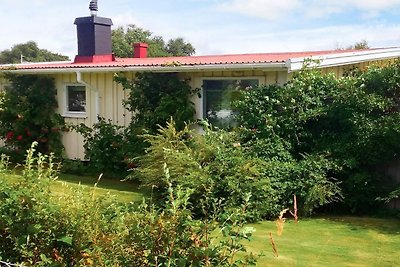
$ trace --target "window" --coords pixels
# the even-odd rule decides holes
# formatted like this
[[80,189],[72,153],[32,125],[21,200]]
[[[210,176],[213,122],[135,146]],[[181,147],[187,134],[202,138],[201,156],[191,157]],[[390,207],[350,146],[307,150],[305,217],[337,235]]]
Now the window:
[[86,88],[85,86],[77,85],[68,85],[66,88],[66,113],[71,114],[82,115],[86,114]]
[[220,128],[231,128],[237,125],[234,119],[235,111],[233,110],[232,103],[239,98],[241,90],[257,87],[259,83],[259,79],[221,79],[215,80],[207,79],[203,81],[203,118],[207,119],[211,124]]

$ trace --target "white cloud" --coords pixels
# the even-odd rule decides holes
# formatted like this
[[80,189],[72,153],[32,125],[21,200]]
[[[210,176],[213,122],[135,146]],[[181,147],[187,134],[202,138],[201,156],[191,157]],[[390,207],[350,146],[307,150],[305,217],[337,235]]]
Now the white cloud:
[[304,3],[303,7],[305,12],[309,15],[311,10],[314,15],[318,14],[319,17],[327,16],[336,13],[342,13],[353,10],[358,10],[362,12],[365,18],[377,16],[380,12],[394,8],[399,7],[400,5],[400,0],[379,0],[381,1],[373,0],[326,0],[324,1],[313,0],[309,1],[303,1]]
[[299,8],[301,4],[301,0],[278,0],[280,1],[272,0],[231,0],[220,5],[220,8],[229,11],[231,11],[248,15],[273,20],[277,19],[283,16],[287,13],[292,11],[297,8]]
[[[330,50],[339,47],[346,47],[364,39],[368,41],[369,45],[373,47],[384,47],[397,46],[400,41],[400,25],[393,26],[381,25],[366,27],[363,25],[349,25],[345,26],[319,27],[294,31],[286,30],[274,32],[248,34],[244,40],[240,35],[231,35],[227,34],[224,38],[215,38],[211,48],[208,43],[203,43],[201,39],[193,35],[193,42],[199,54],[219,53],[227,54],[246,53],[286,52],[293,51]],[[217,35],[217,32],[211,32],[208,36],[213,37]]]
[[358,10],[364,13],[364,17],[377,16],[380,12],[400,7],[400,0],[323,0],[282,0],[278,1],[274,0],[230,0],[225,2],[219,7],[224,10],[241,14],[245,14],[249,16],[258,17],[270,20],[275,20],[284,18],[289,15],[294,14],[301,16],[305,16],[309,18],[319,18],[333,14],[344,13],[353,10]]
[[400,0],[343,0],[339,1],[335,0],[329,0],[327,1],[336,4],[334,5],[348,6],[352,6],[359,9],[366,10],[380,11],[383,10],[396,7],[400,5]]
[[133,13],[121,13],[113,17],[112,19],[114,26],[115,27],[126,26],[132,24],[138,25],[139,24],[139,20],[135,18],[132,14]]

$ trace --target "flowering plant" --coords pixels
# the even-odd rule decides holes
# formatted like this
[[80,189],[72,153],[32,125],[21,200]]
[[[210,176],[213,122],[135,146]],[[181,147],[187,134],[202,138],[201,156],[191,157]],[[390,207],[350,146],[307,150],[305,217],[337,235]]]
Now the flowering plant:
[[31,143],[35,141],[39,143],[38,150],[43,153],[53,152],[57,154],[61,154],[62,148],[60,130],[64,125],[63,119],[55,111],[57,104],[55,96],[56,92],[54,82],[51,78],[31,75],[9,75],[5,75],[10,84],[2,93],[0,97],[0,138],[3,139],[8,147],[23,152],[30,147]]

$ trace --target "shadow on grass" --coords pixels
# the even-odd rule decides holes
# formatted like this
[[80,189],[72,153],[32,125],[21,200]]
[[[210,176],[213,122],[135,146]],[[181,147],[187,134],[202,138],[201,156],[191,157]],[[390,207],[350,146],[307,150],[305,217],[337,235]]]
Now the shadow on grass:
[[98,177],[94,176],[84,176],[65,174],[59,174],[58,182],[66,182],[78,185],[78,184],[89,187],[93,187],[97,182],[97,188],[112,191],[116,194],[122,199],[126,201],[131,201],[138,202],[143,200],[143,198],[147,198],[150,194],[146,190],[139,187],[139,184],[131,181],[127,181],[119,180],[115,178],[111,179],[110,178],[102,177],[98,182]]
[[97,183],[97,187],[107,189],[111,189],[119,191],[129,191],[133,192],[144,193],[144,191],[139,189],[139,184],[131,181],[126,181],[120,180],[116,178],[111,179],[103,176],[98,183],[98,181],[98,176],[85,176],[73,175],[61,173],[59,176],[59,180],[68,182],[73,183],[80,184],[88,186],[93,186]]
[[363,217],[341,216],[329,216],[324,219],[334,222],[338,222],[347,226],[352,230],[356,231],[362,229],[373,230],[384,234],[388,234],[399,235],[400,233],[400,219],[390,218],[379,218]]

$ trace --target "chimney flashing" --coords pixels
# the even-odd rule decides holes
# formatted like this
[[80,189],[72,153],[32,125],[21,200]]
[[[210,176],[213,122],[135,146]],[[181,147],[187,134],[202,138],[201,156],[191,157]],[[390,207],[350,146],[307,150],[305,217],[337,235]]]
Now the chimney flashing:
[[98,63],[107,62],[111,62],[115,61],[115,56],[114,54],[108,55],[101,55],[85,56],[81,56],[77,55],[74,60],[74,63]]

